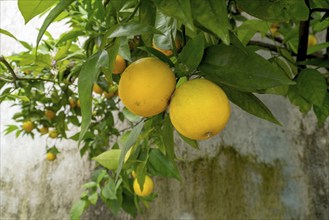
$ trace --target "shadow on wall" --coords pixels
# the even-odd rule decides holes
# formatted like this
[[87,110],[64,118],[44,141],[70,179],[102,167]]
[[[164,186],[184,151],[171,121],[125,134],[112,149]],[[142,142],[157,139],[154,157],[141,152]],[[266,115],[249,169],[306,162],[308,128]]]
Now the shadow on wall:
[[160,195],[155,202],[154,207],[167,207],[163,209],[152,210],[151,207],[146,215],[148,219],[253,219],[282,219],[285,212],[284,207],[281,201],[281,195],[284,188],[283,176],[281,167],[278,162],[273,165],[267,165],[264,163],[257,163],[255,159],[250,157],[242,156],[232,147],[225,147],[220,150],[216,157],[209,159],[206,158],[180,164],[182,179],[180,183],[174,180],[161,179],[157,179],[157,185],[161,185],[157,192]]

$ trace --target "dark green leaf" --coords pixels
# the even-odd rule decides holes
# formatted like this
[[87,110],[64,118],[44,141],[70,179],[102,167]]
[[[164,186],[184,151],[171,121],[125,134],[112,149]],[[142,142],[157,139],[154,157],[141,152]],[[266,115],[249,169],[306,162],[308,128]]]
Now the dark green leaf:
[[116,180],[117,180],[121,171],[124,161],[125,156],[128,151],[131,147],[137,140],[142,130],[144,125],[144,121],[143,121],[138,124],[138,125],[134,127],[127,138],[127,139],[124,144],[120,157],[119,161],[119,165],[116,171]]
[[251,93],[238,91],[238,90],[224,86],[222,86],[223,89],[231,101],[245,111],[257,117],[267,120],[276,124],[281,125],[279,121],[275,118],[271,112],[262,101],[257,98],[256,96]]
[[199,148],[198,143],[196,140],[193,140],[184,136],[179,133],[178,133],[179,135],[185,143],[189,144],[190,146],[196,149],[197,149]]
[[115,170],[118,168],[119,160],[121,152],[121,150],[119,149],[112,149],[108,151],[106,151],[104,152],[99,155],[93,159],[106,168],[111,170]]
[[291,103],[299,107],[299,109],[302,113],[306,113],[312,108],[312,104],[309,102],[298,93],[297,85],[293,85],[289,87],[288,93],[288,97]]
[[324,125],[329,116],[329,94],[327,91],[325,99],[322,106],[320,107],[316,106],[315,105],[313,109],[316,116],[317,116],[318,122],[318,124],[321,128]]
[[137,48],[148,52],[160,59],[162,61],[166,63],[171,67],[174,66],[173,62],[165,55],[161,52],[151,47],[139,47]]
[[126,36],[133,36],[143,34],[163,34],[153,27],[149,25],[139,23],[135,22],[130,22],[128,23],[120,24],[116,25],[109,29],[109,30],[107,33],[109,38],[112,38]]
[[[139,20],[141,24],[146,25],[154,26],[156,17],[156,9],[153,3],[154,2],[152,2],[148,0],[142,0],[140,4],[139,15]],[[152,44],[152,34],[142,34],[142,38],[145,44],[145,45],[150,47]]]
[[172,160],[174,160],[175,156],[174,147],[174,138],[173,127],[171,123],[170,118],[167,114],[166,116],[163,123],[163,127],[161,133],[162,138],[165,146],[166,152],[167,157],[171,159]]
[[238,6],[241,10],[246,12],[251,15],[263,20],[272,21],[280,21],[297,20],[297,21],[304,20],[308,20],[309,10],[307,6],[304,1],[280,0],[273,1],[271,0],[236,0]]
[[18,7],[25,20],[25,24],[29,22],[32,18],[44,12],[58,1],[59,0],[35,0],[31,1],[23,0],[18,0]]
[[321,67],[329,68],[329,63],[327,59],[313,58],[307,60],[306,61],[298,62],[299,65],[311,65]]
[[109,62],[108,59],[108,55],[106,51],[102,51],[89,57],[82,67],[81,71],[79,75],[78,86],[79,97],[81,105],[81,112],[82,116],[81,131],[79,141],[81,141],[87,131],[91,121],[92,111],[92,87],[99,74],[101,67],[107,67]]
[[74,204],[71,209],[70,212],[70,220],[80,220],[80,218],[84,210],[89,206],[87,202],[84,200],[79,200],[78,202],[74,203]]
[[158,10],[169,16],[177,19],[180,21],[187,27],[191,30],[194,30],[194,27],[192,18],[190,1],[186,0],[153,0]]
[[188,41],[186,45],[181,52],[178,57],[178,62],[176,62],[175,67],[175,72],[177,72],[179,76],[189,75],[192,71],[196,69],[200,63],[202,59],[204,50],[204,38],[202,33],[201,32],[198,36]]
[[244,51],[234,46],[227,46],[222,44],[210,47],[205,51],[205,55],[199,69],[203,72],[205,77],[218,83],[233,87],[242,91],[253,92],[277,86],[295,84],[285,74],[285,73],[265,59],[257,54],[248,50]]
[[210,0],[206,1],[204,0],[191,0],[191,5],[193,18],[197,23],[198,25],[203,27],[213,33],[223,41],[226,45],[230,45],[230,40],[228,28],[228,19],[226,1],[222,0]]
[[170,160],[169,158],[162,154],[160,150],[158,149],[152,149],[149,156],[149,161],[151,165],[156,172],[157,174],[168,177],[172,177],[178,180],[182,179],[181,178],[178,170],[173,160]]
[[327,91],[327,86],[326,81],[323,75],[316,70],[312,69],[303,69],[299,74],[296,81],[297,83],[297,88],[298,94],[302,96],[304,98],[309,102],[317,106],[321,107],[325,98]]
[[[43,35],[50,24],[55,20],[57,16],[63,12],[74,0],[64,0],[66,1],[61,1],[60,3],[56,5],[56,7],[52,9],[44,21],[40,29],[38,34],[37,39],[36,45],[38,46],[39,43]],[[41,1],[44,2],[48,2],[46,1]],[[23,1],[25,0],[20,0]]]

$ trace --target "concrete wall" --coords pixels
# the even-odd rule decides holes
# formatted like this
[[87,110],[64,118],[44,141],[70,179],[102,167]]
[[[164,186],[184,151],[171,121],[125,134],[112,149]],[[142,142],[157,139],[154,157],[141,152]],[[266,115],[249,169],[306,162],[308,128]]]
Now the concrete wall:
[[[261,97],[283,124],[281,127],[251,116],[234,106],[228,126],[221,134],[211,140],[200,142],[200,150],[195,150],[183,143],[180,139],[176,140],[178,156],[183,159],[178,163],[182,177],[182,182],[160,178],[155,178],[158,197],[151,207],[138,217],[138,219],[297,219],[329,219],[329,122],[322,128],[318,128],[313,114],[303,115],[284,98],[267,95]],[[72,202],[80,196],[80,184],[88,178],[92,165],[84,159],[80,159],[76,143],[67,141],[56,144],[62,152],[54,163],[45,161],[45,138],[36,137],[34,141],[28,138],[15,139],[14,135],[4,136],[2,132],[7,124],[13,123],[11,117],[17,109],[11,108],[8,103],[2,103],[1,110],[0,194],[0,219],[67,219]],[[1,15],[1,28],[7,29],[24,41],[35,42],[37,31],[33,27],[40,27],[40,20],[34,19],[29,26],[23,26],[23,20],[16,9],[16,3],[12,1],[0,1]],[[100,205],[84,215],[84,219],[130,219],[124,214],[117,217],[111,217],[104,207]],[[20,49],[17,43],[1,35],[1,54],[9,54]],[[55,30],[62,32],[61,25],[49,27],[51,32]]]

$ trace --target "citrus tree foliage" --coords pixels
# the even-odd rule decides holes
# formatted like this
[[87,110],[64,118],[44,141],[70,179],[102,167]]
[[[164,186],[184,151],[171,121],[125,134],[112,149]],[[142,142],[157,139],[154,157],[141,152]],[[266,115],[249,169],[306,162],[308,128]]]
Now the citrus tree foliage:
[[[76,141],[81,153],[96,161],[98,165],[89,182],[82,186],[85,190],[80,200],[73,205],[70,218],[77,219],[89,206],[101,201],[116,215],[121,209],[135,216],[157,197],[155,193],[145,197],[138,196],[134,193],[132,171],[136,173],[138,182],[143,186],[145,175],[170,177],[180,180],[174,148],[174,129],[166,112],[147,118],[143,118],[133,114],[123,106],[116,92],[121,75],[112,74],[117,54],[124,58],[128,65],[139,58],[153,56],[168,64],[174,71],[178,85],[191,78],[200,77],[208,79],[221,87],[233,103],[248,113],[276,124],[281,125],[265,104],[259,99],[257,94],[274,94],[282,96],[298,107],[303,114],[313,110],[321,127],[329,116],[328,72],[329,65],[328,54],[329,0],[308,0],[302,1],[280,0],[276,1],[264,0],[108,0],[66,0],[32,1],[18,0],[18,6],[27,24],[35,16],[49,12],[40,29],[34,46],[18,39],[6,30],[1,29],[1,34],[14,38],[25,47],[25,51],[5,57],[1,56],[0,77],[0,101],[8,101],[21,109],[12,118],[22,126],[8,125],[4,133],[16,132],[16,137],[27,135],[33,138],[35,134],[47,135],[51,138],[60,139],[70,139]],[[47,31],[48,25],[64,19],[69,25],[70,29],[55,40]],[[56,155],[61,147],[46,145],[46,150]],[[180,136],[185,141],[194,148],[199,148],[196,141]],[[93,86],[96,82],[100,88],[102,93],[93,92]],[[327,37],[325,41],[314,38],[320,34]],[[167,51],[162,54],[154,45]],[[75,127],[79,128],[77,134],[70,131]],[[266,53],[260,57],[259,52]]]

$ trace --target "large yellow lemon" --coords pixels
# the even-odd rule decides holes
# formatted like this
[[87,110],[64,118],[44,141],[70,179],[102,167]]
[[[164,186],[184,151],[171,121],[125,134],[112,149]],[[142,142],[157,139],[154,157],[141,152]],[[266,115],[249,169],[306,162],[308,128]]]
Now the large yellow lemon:
[[143,191],[141,188],[140,184],[138,182],[137,178],[135,178],[133,185],[134,192],[139,196],[144,197],[149,195],[153,192],[154,186],[153,180],[148,176],[146,174],[145,179],[143,186]]
[[167,64],[155,58],[149,57],[147,58],[142,58],[129,65],[122,74],[119,84],[119,96],[124,104],[130,111],[139,116],[148,117],[161,113],[165,110],[172,94],[175,89],[175,75]]
[[225,93],[220,87],[208,80],[204,79],[193,79],[182,84],[181,86],[177,88],[172,97],[170,105],[170,112],[169,112],[171,121],[176,130],[181,134],[191,139],[198,140],[202,140],[207,139],[217,134],[224,128],[228,121],[230,114],[230,108],[229,101]]

